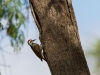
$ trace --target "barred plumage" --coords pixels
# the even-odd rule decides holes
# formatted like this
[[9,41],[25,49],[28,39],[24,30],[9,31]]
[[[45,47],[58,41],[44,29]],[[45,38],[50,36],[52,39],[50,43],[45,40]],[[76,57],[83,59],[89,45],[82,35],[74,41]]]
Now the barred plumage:
[[28,44],[29,44],[33,51],[37,56],[38,57],[41,59],[41,62],[43,58],[44,59],[43,53],[42,52],[42,48],[39,44],[33,43],[35,40],[30,40],[32,39],[28,40]]

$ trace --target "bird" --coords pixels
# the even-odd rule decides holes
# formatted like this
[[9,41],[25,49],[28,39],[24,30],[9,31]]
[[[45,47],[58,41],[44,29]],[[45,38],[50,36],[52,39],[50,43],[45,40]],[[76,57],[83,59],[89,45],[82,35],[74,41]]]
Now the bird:
[[31,40],[33,39],[29,39],[27,42],[29,46],[30,46],[32,50],[41,61],[44,59],[44,58],[42,51],[42,47],[38,44],[33,42],[37,39]]

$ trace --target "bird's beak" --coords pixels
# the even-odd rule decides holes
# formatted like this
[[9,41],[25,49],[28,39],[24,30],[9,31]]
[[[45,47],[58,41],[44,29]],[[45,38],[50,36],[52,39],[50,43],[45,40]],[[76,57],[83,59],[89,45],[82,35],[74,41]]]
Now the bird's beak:
[[36,39],[33,39],[35,40],[32,40],[33,43]]

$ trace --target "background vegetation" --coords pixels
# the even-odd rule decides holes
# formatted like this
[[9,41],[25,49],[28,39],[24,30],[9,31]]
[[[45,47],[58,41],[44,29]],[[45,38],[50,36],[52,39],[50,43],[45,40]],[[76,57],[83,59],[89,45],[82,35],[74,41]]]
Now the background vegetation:
[[[28,9],[29,6],[27,0],[24,0],[25,1],[23,2],[20,1],[24,1],[22,0],[0,0],[0,40],[2,40],[6,37],[8,37],[8,38],[10,41],[11,46],[13,47],[15,51],[21,50],[21,48],[23,45],[25,41],[25,36],[23,30],[21,30],[21,28],[23,25],[25,29],[26,26],[25,23],[27,20],[25,16],[25,14],[23,14],[23,10],[28,10],[29,8]],[[4,23],[5,22],[7,23]]]

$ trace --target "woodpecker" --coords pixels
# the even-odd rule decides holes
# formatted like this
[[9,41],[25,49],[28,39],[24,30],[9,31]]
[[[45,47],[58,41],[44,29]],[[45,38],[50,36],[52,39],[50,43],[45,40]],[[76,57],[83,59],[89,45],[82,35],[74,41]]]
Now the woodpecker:
[[38,57],[39,57],[42,62],[42,59],[44,59],[43,53],[42,52],[42,48],[39,44],[33,43],[36,39],[32,40],[31,38],[30,40],[27,41],[29,42],[27,42],[33,51],[37,56]]

